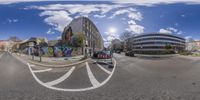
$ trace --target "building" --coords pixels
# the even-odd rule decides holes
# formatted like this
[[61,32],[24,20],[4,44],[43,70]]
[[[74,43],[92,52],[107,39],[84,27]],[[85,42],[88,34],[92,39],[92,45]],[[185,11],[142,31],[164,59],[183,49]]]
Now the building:
[[200,41],[190,41],[192,42],[187,42],[186,45],[186,50],[189,51],[193,52],[198,51],[200,51]]
[[84,50],[91,51],[91,52],[104,49],[103,48],[103,39],[99,31],[93,22],[89,19],[85,17],[80,17],[75,19],[66,27],[65,28],[62,35],[62,41],[63,45],[70,47],[75,47],[79,48],[79,51],[81,51],[83,55],[84,52],[85,54]]
[[0,40],[0,51],[6,51],[6,47],[8,43],[6,40]]
[[16,37],[11,37],[7,40],[0,40],[0,51],[12,51],[14,45],[15,45],[21,41],[21,40]]
[[48,41],[46,38],[40,38],[30,37],[32,38],[22,41],[19,45],[19,51],[26,54],[31,55],[32,52],[33,54],[34,50],[38,49],[38,47],[45,47],[46,46],[47,48],[48,44],[47,45]]
[[173,53],[177,53],[185,50],[185,39],[180,37],[169,34],[153,33],[149,34],[145,34],[131,37],[126,40],[126,47],[127,51],[134,51],[135,53],[150,54],[160,54]]

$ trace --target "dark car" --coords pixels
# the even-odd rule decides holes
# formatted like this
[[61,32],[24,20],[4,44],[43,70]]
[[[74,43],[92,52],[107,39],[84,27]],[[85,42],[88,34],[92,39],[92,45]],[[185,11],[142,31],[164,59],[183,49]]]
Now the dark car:
[[120,54],[122,52],[119,50],[117,50],[116,53]]
[[128,51],[124,54],[127,56],[135,57],[134,56],[134,52],[132,51]]

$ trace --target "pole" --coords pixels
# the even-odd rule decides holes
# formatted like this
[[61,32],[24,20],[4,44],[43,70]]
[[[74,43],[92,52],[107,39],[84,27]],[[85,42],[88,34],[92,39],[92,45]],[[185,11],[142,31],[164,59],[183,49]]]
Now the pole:
[[41,54],[41,47],[39,45],[39,50],[40,62],[42,61]]
[[34,51],[32,47],[32,60],[34,60]]

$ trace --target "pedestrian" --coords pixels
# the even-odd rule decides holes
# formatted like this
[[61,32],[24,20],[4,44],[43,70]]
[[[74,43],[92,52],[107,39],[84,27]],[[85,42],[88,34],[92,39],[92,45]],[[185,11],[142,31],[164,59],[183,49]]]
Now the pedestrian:
[[92,52],[90,48],[89,51],[90,57]]

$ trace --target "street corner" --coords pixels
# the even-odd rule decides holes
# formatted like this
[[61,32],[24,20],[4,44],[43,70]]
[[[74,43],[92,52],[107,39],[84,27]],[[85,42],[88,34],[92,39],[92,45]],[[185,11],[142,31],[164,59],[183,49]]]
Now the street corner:
[[103,61],[99,61],[95,59],[90,59],[82,63],[73,65],[67,67],[57,68],[49,68],[28,63],[27,64],[32,75],[35,80],[36,81],[41,85],[49,89],[59,91],[72,92],[85,91],[92,90],[98,88],[99,88],[107,83],[111,78],[112,77],[116,67],[116,60],[114,59],[112,59],[112,66],[114,67],[110,68],[111,64],[108,60],[108,62]]

